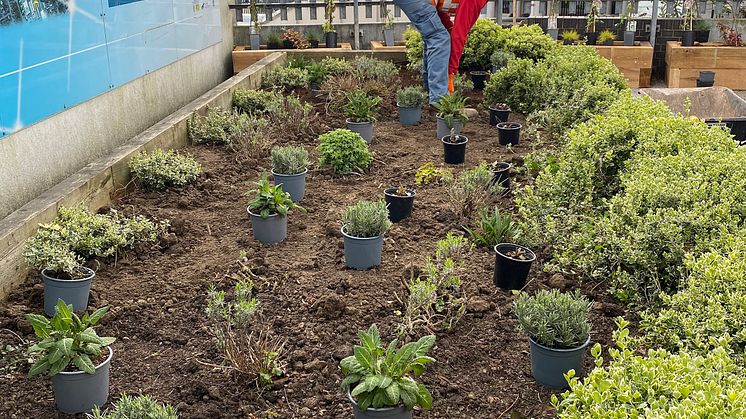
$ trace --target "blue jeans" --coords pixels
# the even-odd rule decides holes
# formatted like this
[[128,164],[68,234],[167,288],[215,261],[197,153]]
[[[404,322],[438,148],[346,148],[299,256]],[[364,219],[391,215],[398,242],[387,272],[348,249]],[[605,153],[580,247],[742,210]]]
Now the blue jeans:
[[424,84],[429,93],[429,103],[437,103],[442,96],[448,94],[448,65],[450,53],[450,35],[440,20],[436,10],[429,0],[394,0],[395,4],[399,6],[422,36],[424,45],[424,49],[422,71]]

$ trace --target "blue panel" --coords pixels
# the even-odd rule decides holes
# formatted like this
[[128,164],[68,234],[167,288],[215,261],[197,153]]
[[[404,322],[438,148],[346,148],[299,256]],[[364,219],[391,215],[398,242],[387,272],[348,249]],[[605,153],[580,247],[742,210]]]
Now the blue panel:
[[124,5],[140,1],[143,1],[141,0],[109,0],[108,3],[109,7],[114,7],[122,5]]

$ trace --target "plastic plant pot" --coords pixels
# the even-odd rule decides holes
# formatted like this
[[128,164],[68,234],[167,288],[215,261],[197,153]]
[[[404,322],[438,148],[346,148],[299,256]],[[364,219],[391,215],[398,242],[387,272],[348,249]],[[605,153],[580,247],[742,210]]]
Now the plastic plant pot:
[[494,126],[501,122],[507,122],[511,111],[509,107],[505,105],[498,107],[498,105],[494,105],[489,107],[489,116],[490,114],[489,125]]
[[250,46],[251,50],[259,50],[261,45],[261,38],[260,34],[252,34],[254,33],[250,34]]
[[605,40],[603,44],[605,46],[613,46],[614,44],[614,40]]
[[81,279],[60,279],[49,276],[47,269],[42,270],[41,274],[44,285],[44,311],[49,316],[53,316],[55,312],[55,306],[58,300],[62,300],[67,304],[71,304],[75,312],[85,311],[87,308],[92,281],[95,276],[95,272],[87,267],[79,267],[86,272],[86,276]]
[[695,41],[700,43],[704,43],[709,41],[710,32],[709,28],[708,30],[705,30],[695,31]]
[[273,176],[275,185],[281,184],[283,191],[289,193],[292,200],[297,203],[301,201],[305,195],[306,177],[308,171],[307,169],[302,173],[290,175],[276,173],[273,169],[271,172]]
[[380,265],[383,245],[383,235],[375,237],[367,238],[354,237],[346,233],[344,225],[341,230],[344,241],[344,250],[346,265],[350,268],[357,270],[365,270]]
[[254,239],[265,244],[275,244],[283,241],[287,236],[287,216],[281,216],[277,214],[270,215],[265,220],[258,214],[253,213],[247,208],[251,221]]
[[493,171],[493,182],[497,183],[502,187],[506,189],[510,189],[510,170],[512,166],[510,163],[504,162],[496,162]]
[[485,83],[489,72],[483,71],[471,71],[470,74],[471,79],[474,85],[474,90],[483,90],[485,86]]
[[531,364],[532,374],[536,381],[547,387],[558,389],[569,387],[564,374],[571,369],[575,370],[577,376],[581,375],[583,368],[583,363],[586,349],[590,342],[590,335],[587,340],[580,346],[576,348],[562,349],[557,349],[544,346],[539,344],[529,337],[531,358]]
[[387,205],[389,220],[396,223],[411,216],[413,208],[414,200],[416,195],[415,191],[406,188],[406,195],[404,196],[397,195],[397,188],[393,187],[384,190],[385,200]]
[[625,31],[623,37],[624,42],[624,46],[634,46],[635,36],[635,32],[633,31]]
[[693,31],[685,31],[682,33],[681,46],[693,46],[694,44],[695,36],[695,32]]
[[373,140],[373,122],[354,122],[349,119],[346,119],[347,129],[353,132],[360,134],[362,138],[367,142],[365,143],[371,144]]
[[[496,258],[493,279],[496,286],[502,289],[509,290],[520,290],[525,286],[531,266],[537,256],[531,250],[524,246],[508,243],[501,243],[494,247]],[[525,252],[527,259],[523,260],[507,255],[515,250],[521,249]]]
[[715,72],[713,71],[700,71],[698,80],[704,83],[714,83],[715,79]]
[[383,29],[383,33],[385,46],[395,46],[394,37],[394,30],[393,28]]
[[516,145],[519,143],[520,135],[520,131],[522,127],[521,123],[511,122],[502,122],[497,124],[499,144],[502,145]]
[[355,419],[411,419],[413,416],[413,410],[408,410],[403,406],[380,408],[369,408],[363,411],[358,406],[356,402],[352,397],[348,391],[348,397],[352,405]]
[[71,414],[91,412],[94,406],[101,407],[106,404],[109,393],[109,383],[110,363],[114,353],[111,347],[107,347],[109,355],[100,365],[96,366],[94,374],[89,374],[82,371],[68,372],[61,372],[51,377],[53,391],[57,408],[60,412]]
[[597,43],[598,36],[598,32],[590,32],[586,33],[586,44],[589,45],[596,45]]
[[313,40],[309,41],[310,48],[314,48],[314,49],[319,47],[319,41],[317,40]]
[[[436,135],[437,139],[442,139],[443,137],[451,134],[451,128],[449,128],[444,118],[436,116]],[[453,127],[457,136],[461,133],[462,125],[461,121],[454,118],[453,123]]]
[[283,39],[282,44],[283,49],[295,49],[294,44],[292,41],[288,40],[284,40]]
[[422,108],[418,107],[406,107],[398,106],[400,123],[405,126],[410,126],[415,125],[420,122],[422,113]]
[[456,135],[456,142],[451,142],[451,135],[447,135],[441,138],[444,149],[444,161],[448,164],[462,164],[465,160],[466,146],[468,142],[468,137],[461,135]]
[[325,35],[325,47],[328,48],[337,48],[337,33],[335,32],[326,32]]

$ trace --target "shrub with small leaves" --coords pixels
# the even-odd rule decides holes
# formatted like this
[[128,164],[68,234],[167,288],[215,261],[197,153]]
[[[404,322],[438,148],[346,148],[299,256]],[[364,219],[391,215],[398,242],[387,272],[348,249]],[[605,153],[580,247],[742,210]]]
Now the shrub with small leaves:
[[575,348],[585,343],[590,334],[591,326],[589,318],[590,308],[590,302],[577,291],[573,293],[563,293],[556,289],[538,291],[534,297],[522,292],[515,302],[514,307],[519,324],[523,332],[537,343],[546,347],[560,349]]
[[321,65],[329,76],[339,76],[348,75],[353,72],[353,66],[351,62],[347,60],[340,58],[326,57],[320,61]]
[[359,238],[369,238],[381,236],[391,227],[391,223],[388,217],[388,213],[385,202],[381,200],[374,202],[361,200],[356,203],[346,208],[342,217],[345,233],[351,236]]
[[345,129],[338,129],[319,136],[319,144],[317,149],[319,153],[319,166],[322,168],[331,168],[335,175],[343,176],[350,173],[363,171],[367,169],[372,159],[372,155],[365,140],[358,134]]
[[436,167],[433,162],[428,162],[420,166],[415,174],[415,184],[422,185],[437,184],[442,182],[446,179],[450,179],[452,176],[450,169]]
[[381,103],[382,98],[375,96],[371,96],[361,89],[356,89],[346,93],[346,102],[343,108],[344,113],[351,121],[360,123],[365,122],[375,122],[377,113]]
[[458,74],[454,75],[453,82],[454,88],[454,92],[462,96],[464,96],[470,93],[474,90],[474,83],[470,78],[463,74]]
[[246,195],[254,195],[254,197],[248,204],[248,209],[254,214],[256,214],[265,219],[273,215],[278,215],[282,217],[286,217],[290,209],[294,209],[305,210],[300,206],[292,201],[289,193],[283,191],[282,185],[273,185],[269,182],[267,174],[263,173],[259,181],[258,180],[256,190],[247,192]]
[[251,119],[246,115],[217,108],[208,108],[207,115],[203,116],[195,114],[189,119],[188,124],[190,139],[197,144],[204,143],[209,143],[230,144],[238,137],[244,134],[251,124]]
[[501,44],[504,30],[496,23],[492,19],[484,18],[479,18],[469,31],[466,42],[464,46],[461,64],[464,68],[475,70],[487,70],[490,65],[490,58],[492,54]]
[[252,293],[254,285],[250,279],[245,278],[238,281],[234,287],[232,301],[226,301],[226,294],[224,290],[218,290],[214,284],[211,284],[207,295],[207,306],[205,311],[209,319],[223,319],[232,327],[245,328],[249,327],[259,307],[259,303]]
[[283,102],[283,97],[282,93],[275,91],[258,90],[242,88],[238,88],[233,91],[232,96],[233,107],[239,111],[251,115],[261,115],[271,111],[277,107],[277,104]]
[[350,393],[360,409],[364,411],[371,408],[396,407],[402,405],[409,411],[417,405],[428,411],[432,406],[432,396],[423,384],[416,382],[411,376],[421,376],[428,364],[436,360],[426,355],[435,343],[435,335],[424,336],[416,342],[410,342],[397,349],[398,339],[385,346],[382,342],[377,328],[374,323],[367,331],[359,331],[360,345],[354,346],[354,355],[344,358],[339,364],[345,378],[342,382],[342,390]]
[[479,210],[488,206],[505,189],[498,184],[500,183],[493,182],[493,174],[488,168],[486,163],[483,162],[478,166],[463,172],[457,177],[449,178],[448,195],[450,203],[454,211],[460,216],[470,218]]
[[477,245],[491,248],[498,244],[508,242],[514,242],[519,235],[519,229],[517,225],[508,214],[502,214],[496,206],[491,212],[489,208],[484,208],[480,211],[478,223],[475,228],[463,227]]
[[416,71],[420,71],[422,66],[424,49],[423,41],[420,32],[411,26],[408,26],[403,35],[405,44],[407,60],[407,68]]
[[156,149],[149,153],[143,151],[139,153],[130,160],[128,165],[136,181],[141,185],[148,189],[155,190],[163,190],[170,187],[181,187],[195,180],[201,171],[201,166],[190,155],[182,155],[178,151],[172,150],[165,151],[161,149]]
[[396,96],[396,101],[398,106],[408,108],[420,108],[427,102],[428,96],[421,86],[409,86],[397,91]]
[[308,86],[308,72],[304,69],[279,66],[281,67],[276,67],[263,75],[262,80],[262,87],[267,88],[274,88],[284,90],[291,90],[304,88]]
[[289,175],[293,175],[302,173],[306,171],[309,163],[309,154],[303,147],[293,146],[284,146],[282,147],[274,147],[271,152],[272,169],[274,173]]
[[177,410],[169,404],[161,404],[148,395],[142,395],[133,397],[123,393],[118,401],[113,403],[112,408],[102,411],[99,406],[95,406],[91,414],[87,415],[89,419],[178,419]]
[[353,71],[356,77],[361,80],[376,80],[388,84],[393,83],[398,77],[399,73],[399,69],[393,62],[365,56],[359,56],[352,60]]
[[500,49],[494,51],[490,57],[490,61],[492,66],[493,71],[499,70],[507,66],[510,61],[515,58],[515,55],[510,52]]

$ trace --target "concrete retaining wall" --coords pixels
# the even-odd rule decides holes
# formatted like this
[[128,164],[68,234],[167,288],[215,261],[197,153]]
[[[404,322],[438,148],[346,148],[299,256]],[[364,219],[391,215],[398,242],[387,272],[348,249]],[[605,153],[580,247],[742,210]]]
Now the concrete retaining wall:
[[[128,162],[131,157],[142,150],[151,150],[155,148],[180,148],[189,143],[187,122],[194,113],[205,114],[208,106],[230,107],[233,90],[240,87],[256,88],[260,86],[262,74],[275,66],[284,64],[287,58],[285,53],[273,53],[229,79],[218,85],[149,128],[94,160],[72,175],[63,180],[0,221],[0,298],[4,298],[17,285],[23,282],[28,274],[28,268],[22,257],[24,241],[36,231],[38,224],[53,221],[59,207],[83,204],[95,210],[109,203],[111,194],[130,182]],[[133,113],[139,102],[133,101],[129,103],[118,104],[131,107]],[[68,127],[73,132],[77,127],[70,121]],[[49,153],[54,154],[56,149],[45,149]],[[127,116],[127,110],[123,110],[123,117]],[[85,156],[85,149],[80,152]]]

